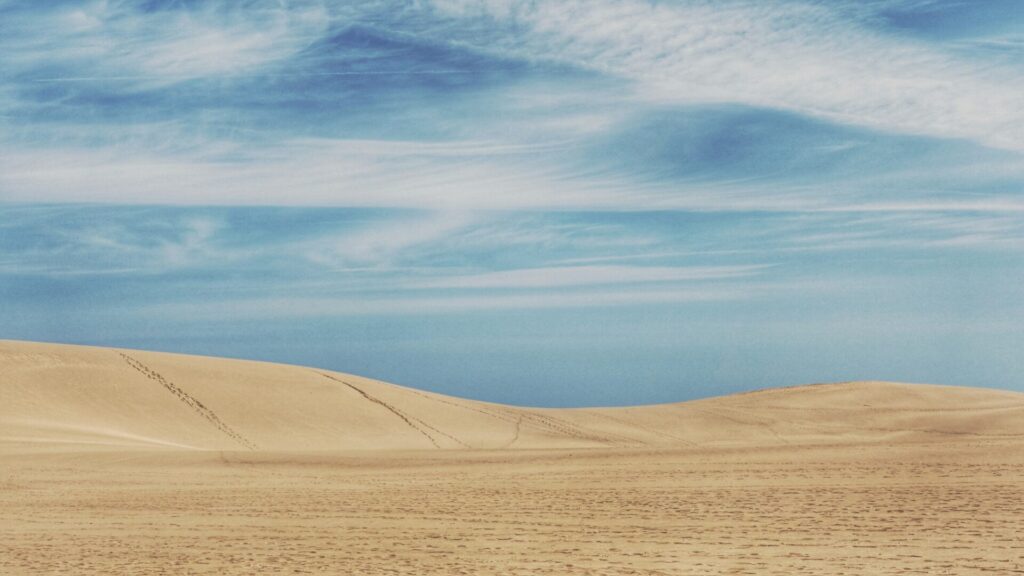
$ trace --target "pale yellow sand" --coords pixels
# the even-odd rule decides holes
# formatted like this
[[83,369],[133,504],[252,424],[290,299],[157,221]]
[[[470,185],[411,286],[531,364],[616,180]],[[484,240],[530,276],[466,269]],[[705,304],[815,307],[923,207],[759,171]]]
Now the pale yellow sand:
[[1024,395],[1000,391],[870,382],[787,388],[671,405],[583,410],[524,409],[441,396],[329,371],[271,364],[132,351],[0,341],[0,574],[1024,574]]

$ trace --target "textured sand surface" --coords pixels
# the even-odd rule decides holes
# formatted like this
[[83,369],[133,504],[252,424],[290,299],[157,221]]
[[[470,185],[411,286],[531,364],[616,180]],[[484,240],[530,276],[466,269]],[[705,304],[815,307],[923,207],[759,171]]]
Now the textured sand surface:
[[794,387],[670,405],[596,409],[525,409],[440,396],[345,374],[300,367],[124,350],[0,341],[0,574],[1024,574],[1024,394],[998,391],[872,382]]

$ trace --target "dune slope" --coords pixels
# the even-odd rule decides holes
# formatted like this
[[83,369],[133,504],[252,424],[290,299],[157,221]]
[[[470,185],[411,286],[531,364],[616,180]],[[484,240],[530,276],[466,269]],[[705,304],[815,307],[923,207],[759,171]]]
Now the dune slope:
[[467,449],[526,449],[535,448],[737,446],[874,442],[896,439],[934,441],[957,437],[1024,437],[1024,394],[989,390],[876,382],[858,382],[777,389],[674,404],[621,408],[535,409],[466,400],[407,388],[348,374],[297,366],[140,351],[0,340],[0,450],[133,449],[273,451]]

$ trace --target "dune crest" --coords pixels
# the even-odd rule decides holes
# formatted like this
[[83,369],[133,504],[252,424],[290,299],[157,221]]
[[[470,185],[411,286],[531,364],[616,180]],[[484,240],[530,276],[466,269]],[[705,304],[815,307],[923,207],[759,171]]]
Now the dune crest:
[[1024,437],[1024,394],[991,390],[881,382],[860,382],[780,388],[681,403],[619,408],[542,409],[517,407],[462,399],[403,387],[353,375],[297,366],[152,352],[0,340],[0,450],[137,448],[142,449],[270,451],[381,450],[711,447],[876,442],[898,439],[927,442],[957,437]]
[[529,575],[571,576],[763,574],[809,575],[1012,574],[1024,572],[1020,528],[1024,512],[1024,393],[879,382],[855,382],[772,389],[681,403],[618,408],[534,409],[453,398],[323,369],[129,350],[0,341],[0,574],[203,574]]

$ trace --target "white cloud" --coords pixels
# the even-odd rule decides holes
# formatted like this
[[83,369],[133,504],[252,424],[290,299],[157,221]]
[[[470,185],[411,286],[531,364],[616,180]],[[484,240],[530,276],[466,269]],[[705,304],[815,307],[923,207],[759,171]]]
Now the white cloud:
[[633,202],[643,197],[644,190],[613,178],[594,182],[561,173],[558,165],[544,155],[547,144],[528,154],[524,147],[468,142],[457,145],[435,145],[411,142],[333,141],[333,140],[284,142],[272,149],[250,151],[243,162],[216,161],[216,143],[179,154],[156,154],[116,147],[87,150],[75,148],[35,150],[0,147],[0,201],[112,202],[186,204],[247,204],[405,207],[441,210],[506,209],[529,207],[610,207],[622,204],[627,189]]
[[[201,205],[218,204],[412,208],[446,212],[537,209],[628,210],[662,210],[862,212],[975,210],[997,212],[1021,212],[1024,202],[1010,193],[991,193],[963,199],[945,200],[925,197],[866,202],[830,183],[803,187],[708,183],[638,182],[627,174],[576,171],[563,165],[546,143],[535,148],[476,142],[433,144],[416,142],[301,140],[286,141],[271,149],[237,150],[216,141],[167,154],[133,150],[130,143],[102,148],[21,148],[0,146],[0,202],[100,202],[138,204]],[[240,160],[222,161],[218,157],[244,154]],[[1011,176],[1020,171],[1005,168]]]
[[1024,150],[1024,114],[1020,94],[1024,93],[1024,77],[1017,67],[990,62],[974,62],[940,47],[872,30],[863,10],[838,3],[723,1],[702,0],[678,3],[655,3],[638,0],[560,0],[531,2],[464,0],[434,0],[439,11],[449,16],[495,23],[499,30],[477,39],[481,47],[517,56],[543,60],[551,59],[638,81],[639,98],[667,102],[727,102],[779,108],[884,130],[973,139],[994,146]]
[[[131,3],[96,0],[54,9],[22,12],[13,26],[19,33],[0,43],[11,56],[5,65],[40,81],[115,80],[147,86],[157,85],[204,77],[247,73],[272,62],[283,61],[322,36],[330,20],[320,2],[265,3],[250,5],[201,1],[184,10],[158,10],[143,12]],[[57,75],[39,73],[54,63],[60,63],[65,71]]]
[[275,298],[226,301],[208,304],[163,304],[145,308],[144,313],[149,317],[180,317],[184,314],[191,316],[210,314],[218,317],[263,318],[288,318],[375,315],[407,315],[528,309],[614,307],[659,304],[709,302],[735,300],[753,297],[754,293],[750,288],[728,287],[717,287],[705,289],[633,290],[567,293],[546,292],[527,294],[435,297],[359,298]]
[[[15,274],[31,274],[53,276],[84,276],[134,273],[143,275],[171,273],[194,266],[222,266],[237,263],[253,256],[258,248],[226,248],[220,245],[225,226],[221,220],[208,216],[190,216],[184,217],[138,213],[121,220],[102,218],[84,222],[79,220],[67,225],[59,220],[48,218],[38,225],[45,231],[46,240],[7,251],[0,249],[0,271]],[[17,213],[11,222],[18,222]]]
[[671,267],[603,266],[595,265],[520,269],[492,272],[474,275],[449,277],[421,283],[425,287],[466,288],[547,288],[573,286],[691,281],[700,280],[717,280],[752,276],[765,266],[709,266]]
[[423,245],[445,239],[473,222],[472,216],[464,212],[436,212],[425,217],[407,218],[398,217],[394,220],[361,227],[357,230],[327,239],[321,238],[306,244],[303,250],[308,259],[321,265],[338,266],[364,265],[377,267],[388,266],[407,252]]
[[[410,25],[409,36],[499,52],[503,56],[557,61],[632,80],[639,102],[622,102],[623,89],[547,91],[527,81],[486,92],[523,116],[480,118],[480,130],[461,128],[464,140],[437,142],[293,137],[239,121],[230,101],[221,109],[202,110],[210,132],[183,120],[145,116],[108,124],[93,118],[11,125],[0,145],[0,201],[366,206],[455,211],[537,209],[623,210],[906,211],[937,210],[1020,211],[1023,206],[1011,191],[978,196],[975,200],[948,202],[924,198],[920,176],[967,182],[1020,182],[1021,157],[1010,153],[984,161],[908,163],[905,175],[889,165],[842,182],[827,172],[816,182],[668,177],[641,164],[630,169],[610,168],[602,158],[580,158],[591,137],[625,123],[649,101],[677,103],[737,103],[780,108],[885,130],[971,138],[987,144],[1024,148],[1024,113],[1019,105],[1024,76],[1001,65],[968,61],[933,45],[871,31],[860,12],[839,3],[708,1],[661,3],[624,0],[499,2],[435,1],[436,11],[407,7],[391,21],[386,10],[376,13],[380,27]],[[95,1],[20,13],[0,40],[0,74],[20,82],[42,70],[63,70],[78,62],[83,75],[125,76],[116,93],[192,78],[268,72],[345,21],[358,21],[364,6],[331,6],[310,2],[236,4],[215,2],[144,14],[131,3]],[[6,110],[43,117],[58,104],[27,100],[15,84],[0,81],[0,121]],[[382,235],[343,256],[358,261],[358,252],[388,251]],[[234,141],[217,128],[251,130]]]
[[953,212],[961,211],[972,212],[1015,213],[1024,212],[1024,201],[1012,195],[994,196],[973,200],[951,200],[933,199],[881,201],[877,202],[853,203],[840,206],[832,206],[822,207],[812,210],[818,212],[848,212],[853,213],[862,212],[866,213],[877,212]]

